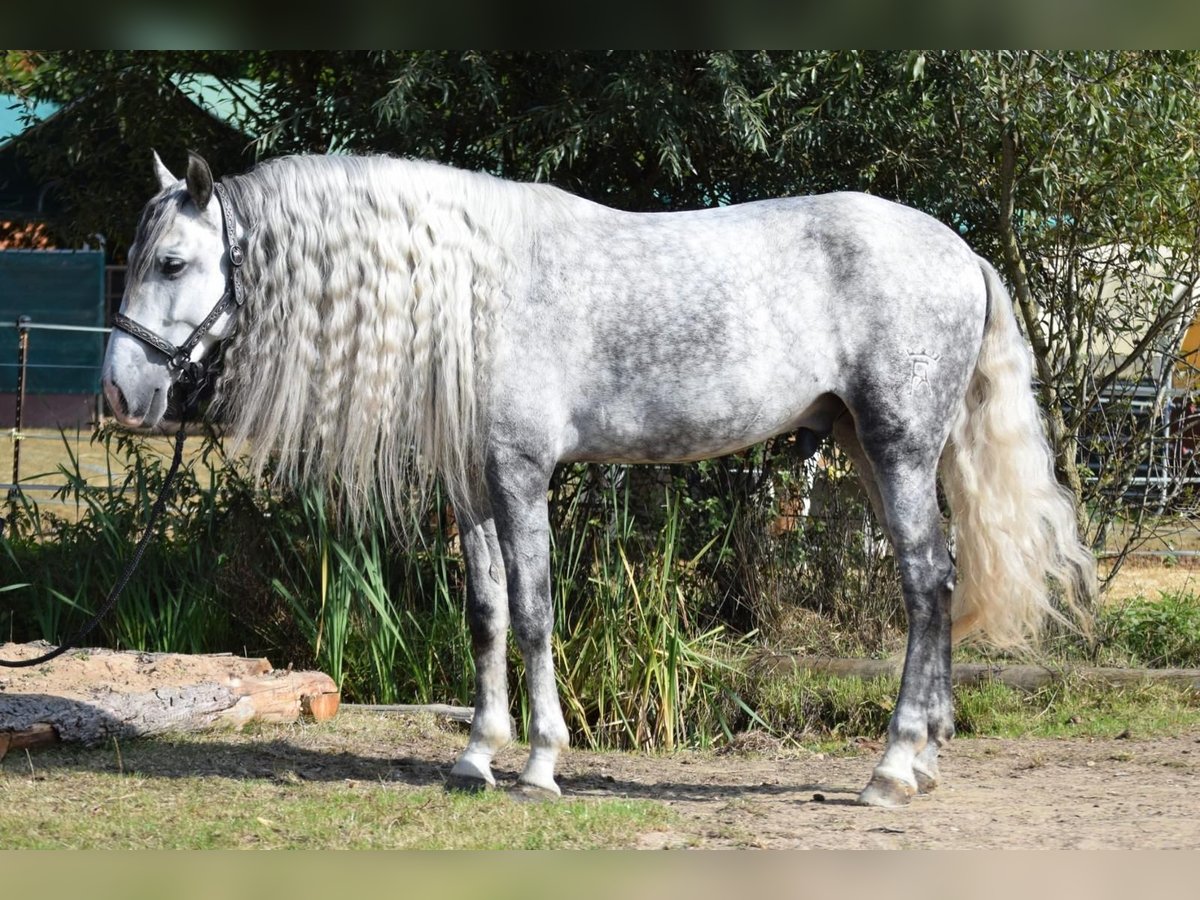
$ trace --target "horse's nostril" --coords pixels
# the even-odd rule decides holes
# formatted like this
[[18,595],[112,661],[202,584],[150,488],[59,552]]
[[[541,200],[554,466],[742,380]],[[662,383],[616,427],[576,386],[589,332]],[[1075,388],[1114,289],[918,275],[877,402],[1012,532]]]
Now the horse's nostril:
[[110,408],[118,418],[123,418],[128,416],[129,410],[128,404],[124,395],[120,387],[113,382],[106,379],[103,385],[103,390]]

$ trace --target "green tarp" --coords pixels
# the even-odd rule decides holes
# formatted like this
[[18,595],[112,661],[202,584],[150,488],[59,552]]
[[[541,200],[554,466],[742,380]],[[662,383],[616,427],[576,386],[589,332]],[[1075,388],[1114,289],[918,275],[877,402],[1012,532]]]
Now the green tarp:
[[[103,327],[104,323],[104,253],[97,251],[0,251],[0,394],[16,391],[18,331],[14,326],[19,316],[28,316],[35,324]],[[25,392],[29,394],[97,393],[106,336],[102,333],[35,329],[30,331]]]

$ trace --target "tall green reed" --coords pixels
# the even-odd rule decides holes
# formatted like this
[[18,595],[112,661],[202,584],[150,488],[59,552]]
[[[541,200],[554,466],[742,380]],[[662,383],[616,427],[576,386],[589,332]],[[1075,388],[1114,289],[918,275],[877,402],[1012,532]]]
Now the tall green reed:
[[297,493],[287,526],[270,531],[274,572],[270,585],[285,601],[314,652],[315,661],[355,698],[383,703],[469,700],[473,676],[456,554],[440,502],[417,515],[416,525],[427,525],[429,518],[438,520],[438,527],[422,529],[423,539],[407,549],[396,549],[394,528],[386,512],[376,505],[366,526],[353,529],[342,522],[329,498],[317,487]]
[[745,638],[733,638],[719,622],[701,619],[706,599],[690,596],[703,584],[693,576],[711,552],[728,539],[728,531],[717,534],[689,558],[681,558],[681,506],[669,485],[661,489],[661,523],[656,534],[644,535],[631,511],[631,479],[619,476],[626,470],[608,466],[604,483],[599,489],[584,476],[566,500],[563,526],[555,545],[553,582],[558,630],[555,647],[560,692],[569,726],[591,747],[636,747],[672,749],[684,743],[709,741],[728,727],[725,682],[746,648]]

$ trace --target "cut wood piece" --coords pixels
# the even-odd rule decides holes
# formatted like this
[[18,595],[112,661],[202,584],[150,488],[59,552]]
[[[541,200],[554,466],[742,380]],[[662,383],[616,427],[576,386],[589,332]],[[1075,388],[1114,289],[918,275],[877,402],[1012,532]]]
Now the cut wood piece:
[[38,749],[58,743],[59,739],[58,733],[52,725],[39,723],[21,731],[0,731],[0,759],[3,759],[7,752],[25,749]]
[[333,703],[336,712],[337,686],[330,677],[320,672],[288,672],[284,671],[249,678],[233,679],[230,685],[238,699],[236,707],[230,710],[231,723],[241,725],[248,721],[284,723],[296,721],[305,714],[304,698],[332,695],[336,700],[325,703]]
[[[62,740],[95,745],[115,736],[126,737],[242,726],[254,721],[286,723],[306,717],[323,721],[337,712],[340,696],[335,682],[322,672],[274,671],[267,659],[214,655],[190,655],[93,650],[74,650],[44,666],[0,672],[0,733],[8,751],[15,748],[17,736],[45,728]],[[47,645],[0,645],[0,658],[29,659],[45,651]]]
[[304,716],[318,722],[326,721],[334,717],[339,708],[340,700],[340,694],[335,693],[325,693],[305,695],[301,695],[301,711]]

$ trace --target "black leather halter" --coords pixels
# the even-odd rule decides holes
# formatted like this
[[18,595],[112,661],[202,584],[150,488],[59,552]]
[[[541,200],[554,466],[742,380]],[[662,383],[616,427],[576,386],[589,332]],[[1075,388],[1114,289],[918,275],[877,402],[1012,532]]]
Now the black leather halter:
[[220,316],[233,305],[240,309],[244,302],[244,291],[241,274],[241,267],[244,260],[243,251],[236,238],[236,219],[225,186],[219,182],[214,184],[214,191],[221,210],[224,227],[224,242],[230,266],[225,290],[209,314],[194,329],[183,343],[177,346],[122,313],[113,314],[113,325],[164,354],[167,358],[167,366],[173,381],[194,399],[207,380],[209,363],[202,361],[191,361],[191,354],[195,347],[209,332]]

